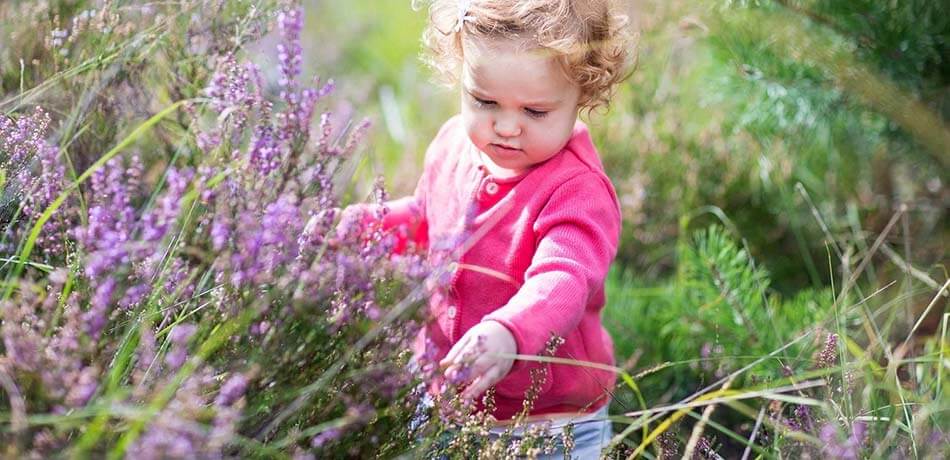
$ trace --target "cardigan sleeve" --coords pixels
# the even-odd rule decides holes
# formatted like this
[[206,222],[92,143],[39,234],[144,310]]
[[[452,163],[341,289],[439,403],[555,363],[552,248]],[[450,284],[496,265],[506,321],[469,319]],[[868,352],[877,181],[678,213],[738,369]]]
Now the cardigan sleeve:
[[[558,187],[543,208],[534,225],[537,242],[537,249],[525,274],[524,284],[506,304],[482,319],[497,321],[506,326],[515,338],[519,354],[537,355],[543,352],[546,344],[553,334],[564,337],[576,327],[587,309],[600,310],[603,306],[604,280],[617,250],[620,228],[620,210],[613,189],[602,175],[591,172],[575,176]],[[517,360],[512,371],[521,367],[525,363]]]
[[[446,149],[450,147],[452,136],[457,136],[460,123],[459,117],[455,116],[444,123],[426,151],[423,172],[412,195],[382,203],[386,208],[381,221],[384,230],[392,232],[397,237],[394,253],[403,254],[412,242],[419,249],[426,248],[428,244],[427,198],[432,176],[440,161],[444,159]],[[360,229],[364,230],[375,221],[379,205],[371,204],[357,204],[344,209],[344,219],[356,220]]]
[[385,203],[387,210],[382,220],[384,230],[392,231],[397,237],[397,241],[393,251],[398,254],[404,254],[410,242],[420,249],[428,246],[428,240],[427,221],[425,211],[425,205],[427,177],[425,173],[420,178],[413,194],[399,199],[389,201]]

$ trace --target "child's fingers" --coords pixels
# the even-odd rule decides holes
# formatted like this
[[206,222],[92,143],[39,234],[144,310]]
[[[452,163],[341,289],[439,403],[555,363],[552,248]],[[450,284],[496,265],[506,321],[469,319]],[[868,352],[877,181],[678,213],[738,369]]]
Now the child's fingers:
[[463,335],[463,338],[451,348],[447,355],[440,361],[439,365],[444,368],[448,367],[456,363],[457,357],[465,354],[463,352],[467,346],[468,342],[468,337]]
[[485,377],[483,376],[478,378],[469,385],[462,393],[462,397],[466,399],[473,399],[482,394],[488,387],[485,383]]
[[473,399],[485,392],[488,388],[499,380],[498,376],[499,372],[497,367],[493,366],[484,373],[477,377],[463,392],[463,397]]

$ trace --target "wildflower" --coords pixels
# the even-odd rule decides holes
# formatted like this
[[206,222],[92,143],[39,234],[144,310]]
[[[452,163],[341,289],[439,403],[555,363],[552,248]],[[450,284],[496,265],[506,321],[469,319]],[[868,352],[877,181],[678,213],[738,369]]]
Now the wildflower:
[[250,143],[251,147],[248,153],[249,163],[263,176],[267,175],[278,167],[280,158],[281,148],[274,136],[269,126],[259,126]]
[[705,436],[701,436],[697,442],[696,446],[696,450],[694,455],[696,458],[720,460],[723,459],[714,449],[711,443]]
[[861,458],[861,450],[865,440],[867,424],[862,421],[856,421],[851,424],[851,432],[845,441],[841,442],[838,437],[838,431],[835,425],[831,423],[827,423],[821,428],[819,436],[824,446],[821,452],[829,458],[844,460],[856,460]]
[[794,411],[794,419],[798,421],[800,431],[804,431],[809,432],[813,429],[813,421],[810,410],[808,406],[802,405],[796,405]]
[[85,331],[90,337],[97,338],[107,321],[108,312],[112,297],[116,287],[116,282],[114,278],[108,277],[96,287],[95,293],[91,300],[89,309],[83,316],[83,320]]
[[74,408],[84,406],[90,399],[98,388],[99,370],[94,366],[88,366],[81,370],[75,383],[70,387],[65,399],[67,406]]
[[248,382],[247,377],[242,374],[237,374],[233,376],[222,385],[215,400],[215,406],[230,406],[237,400],[242,397],[247,388]]
[[3,320],[0,330],[2,334],[5,354],[12,364],[18,368],[28,371],[34,371],[38,369],[41,362],[40,350],[42,345],[40,338],[33,329],[32,325],[40,322],[30,305],[26,303],[17,305],[9,301],[0,303],[0,311],[3,315]]
[[113,158],[93,174],[91,179],[92,197],[87,227],[74,229],[74,233],[79,241],[85,248],[88,257],[85,264],[85,275],[94,282],[131,261],[131,250],[135,221],[135,211],[131,204],[132,200],[131,191],[125,179],[140,177],[140,165],[134,164],[127,170],[123,170],[119,158]]
[[[42,108],[38,107],[31,114],[14,119],[0,116],[0,152],[6,153],[6,158],[0,157],[0,170],[6,170],[11,179],[9,184],[4,184],[12,190],[22,194],[23,214],[27,222],[34,222],[61,193],[66,183],[65,174],[66,168],[61,160],[59,148],[45,140],[50,122],[50,117]],[[48,257],[62,257],[65,251],[63,234],[73,216],[68,213],[68,207],[60,207],[50,220],[45,223],[35,244],[42,254]],[[37,162],[39,167],[37,174],[30,171]]]
[[212,248],[216,251],[221,251],[227,243],[230,236],[230,222],[226,217],[219,214],[215,216],[215,219],[212,225],[210,234],[212,241]]
[[657,438],[661,451],[659,459],[669,460],[681,458],[679,456],[679,445],[673,432],[666,430]]
[[[259,106],[262,102],[260,95],[255,89],[254,82],[260,81],[260,72],[254,64],[239,65],[233,55],[229,55],[222,58],[218,64],[218,68],[205,91],[210,100],[210,106],[215,112],[221,114],[218,120],[228,126],[233,126],[235,133],[239,133],[246,123],[249,110]],[[213,131],[199,136],[202,150],[218,145],[221,138],[220,131]]]
[[300,44],[300,35],[303,25],[303,15],[301,10],[297,9],[281,12],[278,16],[278,22],[283,40],[283,42],[277,45],[278,57],[282,78],[279,82],[281,86],[288,86],[292,85],[296,77],[300,72],[300,65],[302,61],[302,48]]
[[313,437],[310,443],[311,447],[316,448],[322,447],[328,443],[339,438],[342,434],[342,430],[337,428],[330,428]]
[[833,366],[837,360],[837,344],[838,334],[828,334],[824,347],[819,353],[816,360],[816,367],[820,369],[823,368],[827,368]]
[[169,367],[174,370],[180,368],[187,358],[187,343],[191,336],[196,332],[197,328],[195,325],[186,323],[177,325],[170,332],[168,337],[171,344],[170,349],[165,359]]
[[164,237],[170,226],[178,216],[181,200],[194,174],[188,169],[180,171],[175,168],[170,168],[166,176],[166,189],[158,200],[157,206],[143,217],[141,240],[148,242],[158,242]]

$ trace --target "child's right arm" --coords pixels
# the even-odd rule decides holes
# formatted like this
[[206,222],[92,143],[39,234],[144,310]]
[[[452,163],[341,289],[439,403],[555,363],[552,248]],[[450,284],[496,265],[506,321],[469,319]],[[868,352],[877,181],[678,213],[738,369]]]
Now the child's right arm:
[[366,230],[374,223],[381,223],[383,231],[391,231],[397,236],[397,243],[394,251],[400,254],[405,252],[409,242],[413,243],[418,247],[425,247],[427,243],[427,228],[424,207],[424,176],[420,180],[413,195],[379,204],[370,204],[362,203],[348,206],[341,212],[341,216],[336,228],[337,239],[344,241],[357,237],[366,235]]
[[384,203],[386,210],[378,213],[380,205],[370,204],[355,204],[344,209],[337,230],[338,238],[345,239],[354,235],[365,235],[364,230],[373,222],[380,222],[384,230],[393,231],[397,238],[396,253],[403,253],[411,242],[421,249],[428,246],[428,227],[426,215],[427,196],[436,162],[444,160],[448,153],[446,149],[454,132],[458,131],[459,120],[457,116],[443,124],[436,136],[429,145],[426,152],[423,172],[412,195]]

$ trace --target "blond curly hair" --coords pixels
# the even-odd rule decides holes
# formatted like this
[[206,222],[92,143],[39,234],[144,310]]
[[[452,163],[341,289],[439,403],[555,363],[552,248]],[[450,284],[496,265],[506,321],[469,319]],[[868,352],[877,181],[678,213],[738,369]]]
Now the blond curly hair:
[[[614,87],[626,77],[632,60],[627,16],[619,13],[612,0],[429,0],[429,20],[422,38],[424,48],[423,59],[435,72],[438,79],[449,86],[454,86],[458,81],[463,57],[463,39],[499,39],[526,40],[528,44],[551,55],[569,80],[580,87],[579,108],[590,110],[602,106],[607,108]],[[418,9],[418,0],[413,0],[413,5]]]

